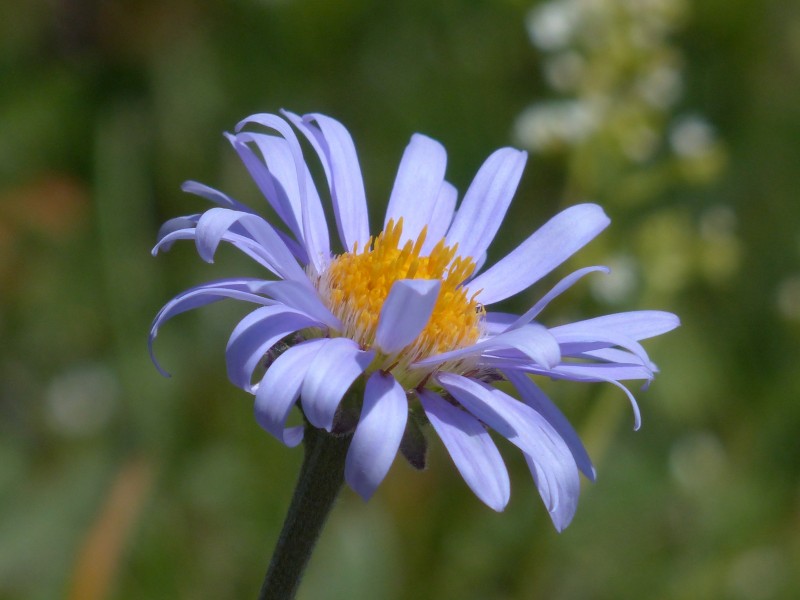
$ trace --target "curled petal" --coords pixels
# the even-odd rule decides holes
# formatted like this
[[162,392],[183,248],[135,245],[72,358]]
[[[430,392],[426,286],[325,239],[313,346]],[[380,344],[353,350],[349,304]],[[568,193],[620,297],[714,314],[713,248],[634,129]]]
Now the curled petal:
[[[575,364],[562,364],[547,370],[532,366],[523,366],[518,369],[528,373],[547,376],[553,379],[560,379],[581,382],[605,382],[610,383],[623,391],[630,402],[634,415],[634,430],[638,430],[641,426],[641,413],[636,399],[627,387],[621,383],[619,379],[642,379],[637,375],[641,373],[641,367],[620,367],[616,365],[598,364],[589,364],[585,365]],[[624,369],[631,377],[614,378],[621,374],[619,369]]]
[[255,279],[241,278],[243,279],[226,279],[208,283],[188,289],[175,297],[162,307],[155,317],[151,327],[148,342],[148,346],[151,359],[158,370],[163,376],[168,376],[167,372],[162,369],[155,357],[153,349],[153,343],[162,324],[177,315],[192,309],[229,298],[265,305],[273,303],[270,299],[265,298],[257,293],[262,281]]
[[646,365],[650,363],[649,357],[641,344],[622,332],[602,327],[597,327],[583,322],[581,323],[573,323],[550,328],[549,331],[557,341],[561,348],[561,352],[565,355],[573,355],[584,349],[590,351],[615,346],[626,349],[634,354],[639,360],[640,364]]
[[222,207],[229,208],[237,211],[254,213],[253,210],[220,191],[198,182],[189,180],[181,184],[181,190],[188,193],[204,198]]
[[346,250],[352,251],[357,241],[359,247],[363,248],[369,238],[367,207],[362,175],[354,144],[350,135],[342,124],[331,118],[317,113],[305,115],[301,118],[287,111],[285,115],[307,138],[319,156],[328,180],[339,236]]
[[[282,181],[274,174],[276,170],[284,176],[289,162],[294,167],[290,149],[284,140],[273,135],[245,133],[226,136],[238,154],[262,194],[280,218],[298,239],[302,239],[299,215],[300,194],[285,189],[289,184],[287,180]],[[261,151],[265,162],[262,162],[245,142],[255,142]]]
[[330,256],[330,249],[327,225],[320,199],[307,166],[297,151],[299,147],[290,128],[292,135],[292,141],[270,135],[244,132],[234,137],[236,146],[243,146],[239,151],[241,155],[246,156],[250,149],[241,141],[252,141],[259,149],[266,164],[253,157],[256,163],[250,170],[261,173],[262,192],[269,200],[271,193],[275,198],[276,211],[280,215],[302,243],[310,260],[319,273]]
[[236,223],[240,224],[261,248],[265,257],[269,262],[272,268],[281,278],[303,282],[311,287],[308,277],[287,247],[272,227],[258,216],[222,208],[212,208],[204,213],[199,220],[196,228],[195,237],[198,252],[205,261],[212,262],[215,251],[223,237]]

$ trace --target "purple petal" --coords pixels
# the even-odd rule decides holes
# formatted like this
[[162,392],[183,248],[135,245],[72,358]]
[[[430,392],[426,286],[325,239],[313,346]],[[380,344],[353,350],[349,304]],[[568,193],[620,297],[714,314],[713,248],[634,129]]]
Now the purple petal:
[[391,354],[400,350],[415,340],[422,330],[428,323],[440,290],[440,282],[436,280],[398,280],[393,284],[381,310],[376,331],[375,343],[385,354]]
[[606,273],[610,272],[609,268],[602,266],[593,266],[580,269],[572,273],[561,280],[530,309],[520,316],[516,321],[509,325],[508,329],[512,329],[530,322],[554,299],[568,289],[584,276],[590,273],[600,271]]
[[[288,168],[287,161],[294,167],[290,149],[285,141],[277,137],[263,134],[255,134],[243,133],[239,135],[225,135],[238,154],[262,194],[280,218],[294,234],[297,239],[302,239],[299,214],[299,193],[295,193],[291,198],[285,186],[286,182],[282,182],[274,173],[274,168],[284,174]],[[256,142],[264,158],[263,163],[245,142],[249,141]]]
[[199,182],[190,180],[185,182],[181,185],[181,190],[188,193],[204,198],[220,206],[243,212],[247,212],[255,214],[254,211],[245,205],[233,199],[224,193]]
[[619,313],[589,319],[554,328],[561,330],[568,330],[573,328],[583,330],[592,329],[605,330],[617,332],[633,340],[641,340],[660,335],[674,329],[680,325],[680,319],[675,315],[669,312],[645,310]]
[[336,410],[344,395],[353,383],[369,365],[374,357],[374,352],[360,350],[359,345],[347,338],[334,338],[327,341],[315,358],[304,381],[301,393],[301,400],[305,415],[310,423],[316,427],[331,431]]
[[558,433],[544,417],[527,405],[484,383],[451,373],[441,373],[438,378],[448,391],[470,412],[520,448],[523,452],[543,501],[556,527],[561,532],[572,519],[576,510],[580,487],[578,472],[575,460],[567,445]]
[[549,368],[560,362],[561,352],[555,339],[544,326],[536,324],[528,324],[516,329],[505,332],[485,339],[471,346],[457,350],[447,352],[427,358],[412,364],[412,367],[426,367],[436,365],[443,362],[473,355],[510,349],[517,350],[536,364]]
[[484,320],[485,332],[490,335],[497,335],[506,331],[519,319],[519,315],[492,311],[487,311]]
[[280,340],[290,334],[304,328],[322,325],[307,315],[282,305],[273,305],[259,308],[247,315],[234,329],[229,339],[226,351],[226,361],[229,379],[237,386],[247,391],[252,391],[251,379],[254,371],[267,352]]
[[576,322],[550,328],[549,331],[561,346],[563,355],[574,355],[575,351],[584,345],[588,351],[610,346],[618,346],[634,353],[639,359],[642,364],[649,364],[649,358],[644,348],[634,339],[617,330],[594,324],[588,321]]
[[602,348],[594,350],[588,350],[584,352],[573,355],[568,355],[578,358],[587,358],[593,360],[600,360],[606,362],[629,366],[634,365],[647,369],[651,376],[658,371],[657,367],[653,362],[643,363],[640,358],[633,353],[615,348]]
[[263,281],[258,288],[258,291],[296,310],[301,312],[335,330],[341,331],[343,326],[340,320],[332,314],[322,301],[317,293],[308,289],[306,285],[293,281]]
[[317,272],[321,272],[330,257],[330,247],[326,221],[320,200],[302,153],[299,142],[291,127],[283,118],[272,114],[263,113],[250,116],[235,126],[238,133],[244,126],[250,123],[255,123],[278,131],[285,140],[291,153],[296,173],[293,179],[286,170],[279,178],[287,186],[289,181],[296,182],[301,208],[301,214],[295,216],[302,223],[302,237],[309,260],[315,267]]
[[271,226],[258,216],[222,208],[212,208],[205,212],[198,222],[195,234],[196,245],[201,258],[209,262],[213,262],[213,257],[217,247],[229,229],[238,223],[243,227],[252,238],[262,249],[264,258],[269,262],[272,270],[284,279],[298,281],[312,287],[307,276],[285,244]]
[[[614,377],[619,374],[619,370],[625,369],[616,365],[592,364],[582,365],[562,364],[550,369],[543,369],[533,366],[526,366],[516,367],[512,364],[505,367],[517,368],[521,371],[537,375],[543,375],[555,379],[560,379],[581,382],[603,382],[610,383],[622,390],[630,402],[634,415],[634,430],[638,430],[641,426],[641,414],[638,404],[630,390]],[[606,371],[610,376],[603,376]],[[502,370],[504,365],[498,365]]]
[[458,253],[462,256],[478,257],[486,251],[497,232],[519,183],[527,158],[527,153],[510,148],[502,148],[491,154],[481,167],[467,191],[447,234],[448,246],[458,242]]
[[161,308],[152,322],[148,343],[148,347],[152,361],[162,375],[169,376],[167,372],[163,370],[155,358],[153,348],[153,343],[162,324],[177,315],[192,309],[229,298],[261,304],[270,304],[274,302],[256,293],[263,280],[244,278],[242,279],[229,279],[206,283],[189,289],[176,296]]
[[418,392],[420,400],[428,418],[441,439],[459,471],[467,484],[477,497],[495,511],[501,512],[507,504],[510,496],[510,484],[507,471],[501,456],[489,434],[475,418],[445,401],[438,395],[424,388]]
[[397,453],[405,429],[408,412],[408,405],[405,392],[396,380],[390,375],[377,370],[369,378],[366,385],[360,419],[348,451],[345,468],[345,479],[350,487],[357,491],[364,500],[368,500],[387,473]]
[[554,368],[557,373],[570,375],[583,381],[592,381],[597,382],[613,380],[617,381],[630,380],[645,380],[649,381],[653,379],[654,373],[648,367],[640,365],[605,363],[563,363]]
[[559,409],[529,377],[523,373],[510,369],[503,372],[520,394],[524,402],[548,421],[567,445],[578,467],[590,481],[595,481],[596,473],[589,456],[578,434],[569,421]]
[[[188,215],[172,218],[163,223],[159,229],[156,236],[157,241],[155,247],[151,250],[151,254],[155,256],[161,251],[170,251],[173,242],[177,239],[194,239],[194,230],[201,215],[199,214]],[[167,240],[166,238],[177,232],[187,232],[189,235],[181,236],[176,236],[172,239]]]
[[343,245],[347,251],[352,251],[356,242],[360,248],[364,248],[369,238],[369,230],[366,200],[362,176],[356,151],[351,136],[343,125],[330,117],[316,113],[305,115],[301,118],[289,112],[285,112],[286,116],[307,137],[319,156],[328,179],[339,235]]
[[256,419],[259,425],[289,447],[294,447],[303,440],[303,426],[285,427],[286,421],[299,396],[303,381],[313,360],[324,343],[324,338],[307,341],[292,347],[282,354],[269,366],[256,391],[254,410]]
[[554,217],[535,232],[518,247],[469,283],[468,295],[481,290],[477,298],[484,304],[491,304],[509,297],[525,289],[549,273],[590,241],[611,222],[601,208],[593,204],[581,204],[566,209]]
[[[292,131],[293,141],[268,135],[245,132],[236,137],[244,141],[253,141],[259,149],[266,163],[268,173],[275,181],[275,192],[286,212],[290,213],[291,220],[284,219],[304,246],[317,271],[320,273],[330,256],[330,246],[326,221],[320,199],[307,166],[300,155],[300,164],[295,162],[298,158],[294,145],[298,143]],[[304,186],[298,178],[305,180]]]
[[439,192],[443,184],[447,160],[446,150],[439,142],[420,134],[414,134],[402,157],[385,216],[384,229],[390,219],[397,221],[403,217],[403,227],[400,247],[408,240],[416,241],[423,227],[431,222]]
[[[197,232],[196,225],[202,215],[192,215],[188,217],[180,217],[167,221],[158,232],[158,241],[152,251],[153,257],[163,250],[168,251],[177,240],[193,240],[197,243]],[[272,263],[273,259],[263,246],[257,242],[241,227],[234,224],[229,231],[224,232],[220,241],[229,243],[235,248],[255,261],[270,272],[280,277]],[[305,262],[306,258],[305,251],[293,240],[282,237],[286,235],[279,231],[278,235],[286,246],[298,260]],[[233,229],[241,233],[232,233]]]
[[454,215],[457,198],[457,190],[453,185],[446,181],[444,181],[438,193],[433,210],[433,212],[429,220],[427,235],[421,250],[422,255],[428,255],[434,247],[445,235],[450,226]]

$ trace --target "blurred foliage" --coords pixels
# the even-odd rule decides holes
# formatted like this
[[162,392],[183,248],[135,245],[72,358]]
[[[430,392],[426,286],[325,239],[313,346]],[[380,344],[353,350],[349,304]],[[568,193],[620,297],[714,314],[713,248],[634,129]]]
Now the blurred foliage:
[[[433,444],[430,469],[418,474],[399,461],[370,503],[345,490],[308,571],[301,598],[573,599],[792,598],[799,596],[800,534],[800,210],[800,6],[793,0],[598,0],[401,2],[269,0],[0,1],[0,478],[0,597],[12,599],[252,598],[278,532],[301,458],[262,432],[252,418],[250,398],[228,385],[221,356],[239,306],[213,306],[176,320],[158,340],[157,351],[173,378],[161,379],[150,363],[145,343],[150,320],[162,303],[187,286],[228,273],[252,274],[254,267],[230,253],[211,267],[198,260],[190,243],[155,261],[148,254],[161,221],[205,207],[178,190],[183,179],[196,178],[257,206],[258,192],[220,135],[246,114],[280,109],[325,112],[343,121],[355,136],[377,225],[405,142],[415,130],[442,140],[450,154],[449,178],[463,191],[489,151],[512,142],[530,148],[532,159],[490,260],[509,250],[561,206],[587,199],[600,201],[614,220],[611,228],[572,264],[610,264],[615,272],[572,290],[547,312],[547,322],[635,308],[671,309],[682,317],[683,328],[648,345],[663,372],[649,391],[639,393],[646,425],[634,435],[624,399],[616,390],[565,383],[547,388],[581,430],[599,469],[598,482],[586,486],[575,521],[563,535],[554,533],[520,457],[505,448],[515,490],[505,514],[493,514],[470,494],[438,444]],[[519,311],[537,292],[509,307]]]

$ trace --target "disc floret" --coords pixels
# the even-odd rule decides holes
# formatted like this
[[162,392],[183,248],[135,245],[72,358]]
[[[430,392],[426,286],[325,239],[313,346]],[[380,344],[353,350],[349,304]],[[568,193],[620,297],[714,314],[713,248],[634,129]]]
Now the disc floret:
[[475,299],[476,293],[469,297],[461,285],[474,271],[475,263],[471,257],[457,256],[457,243],[449,247],[443,237],[425,257],[421,255],[427,232],[426,226],[415,241],[409,240],[400,246],[403,222],[401,217],[397,222],[390,220],[383,232],[369,239],[363,248],[354,247],[353,251],[336,256],[318,280],[319,291],[329,308],[343,323],[343,330],[337,333],[355,340],[364,348],[373,348],[381,309],[394,282],[405,279],[436,280],[440,281],[440,290],[429,321],[414,341],[393,356],[379,356],[377,368],[388,369],[393,371],[406,370],[411,363],[436,354],[465,347],[475,343],[480,336],[484,309]]

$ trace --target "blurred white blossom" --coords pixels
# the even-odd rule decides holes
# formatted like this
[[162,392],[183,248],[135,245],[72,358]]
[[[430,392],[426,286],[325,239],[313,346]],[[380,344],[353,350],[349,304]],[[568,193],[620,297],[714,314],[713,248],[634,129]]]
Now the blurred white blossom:
[[119,382],[114,374],[107,366],[100,364],[86,364],[77,366],[53,379],[48,386],[46,394],[46,418],[51,428],[60,434],[71,437],[81,437],[91,435],[100,431],[110,422],[117,404],[120,390]]

